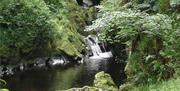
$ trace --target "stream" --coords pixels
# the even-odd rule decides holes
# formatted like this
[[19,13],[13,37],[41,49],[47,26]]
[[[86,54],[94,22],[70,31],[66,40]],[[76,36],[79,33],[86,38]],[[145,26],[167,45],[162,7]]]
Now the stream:
[[91,86],[93,85],[93,81],[94,77],[97,72],[104,71],[110,74],[115,82],[118,86],[123,83],[124,78],[125,80],[125,75],[123,72],[123,64],[119,64],[114,62],[113,59],[108,59],[110,60],[86,60],[85,63],[81,64],[71,64],[64,66],[59,66],[49,69],[35,69],[27,70],[22,72],[16,73],[16,74],[9,77],[7,77],[4,79],[8,82],[7,87],[10,91],[48,91],[65,90],[74,87],[82,87],[86,85]]
[[[99,43],[98,37],[94,35],[90,35],[84,40],[86,40],[88,48],[91,52],[91,54],[86,56],[89,56],[81,63],[74,63],[70,62],[65,65],[59,65],[65,63],[69,61],[63,57],[57,58],[53,58],[50,62],[49,60],[48,64],[55,65],[50,67],[36,68],[29,69],[18,72],[13,75],[9,76],[7,76],[4,78],[7,82],[7,88],[11,91],[50,91],[65,90],[76,87],[91,86],[93,86],[93,82],[95,74],[101,71],[105,71],[105,72],[110,74],[117,86],[121,85],[124,81],[126,77],[124,73],[124,68],[125,64],[115,62],[111,51],[105,51],[107,50],[105,46],[101,47]],[[43,61],[43,58],[42,60],[39,61]],[[24,66],[20,67],[23,68],[23,67]]]
[[[113,55],[111,51],[107,51],[105,44],[102,42],[101,46],[97,35],[89,35],[89,36],[85,38],[86,44],[88,48],[87,49],[89,54],[87,56],[89,57],[82,62],[78,63],[74,63],[74,62],[78,60],[73,60],[73,64],[68,60],[62,57],[54,58],[53,58],[49,61],[41,59],[40,59],[39,63],[34,63],[31,69],[25,69],[24,63],[20,64],[19,69],[21,71],[13,72],[12,69],[6,68],[2,68],[0,71],[3,74],[0,74],[2,76],[5,74],[14,73],[7,76],[2,77],[7,83],[5,88],[9,89],[11,91],[57,91],[66,90],[72,88],[87,86],[93,86],[93,81],[96,73],[103,71],[110,74],[115,83],[118,87],[122,84],[123,84],[125,79],[126,79],[126,76],[124,72],[125,63],[118,63],[114,61]],[[97,5],[101,2],[99,0],[95,0],[92,2],[87,2],[90,0],[76,0],[81,2],[77,3],[85,7],[96,5]],[[41,68],[34,67],[35,64],[38,64],[35,66],[39,66]],[[4,70],[6,71],[2,71],[2,69]]]

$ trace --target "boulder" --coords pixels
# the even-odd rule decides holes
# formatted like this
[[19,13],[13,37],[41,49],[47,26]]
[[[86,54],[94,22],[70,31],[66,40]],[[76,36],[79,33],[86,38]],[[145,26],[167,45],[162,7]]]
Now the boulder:
[[133,88],[134,85],[130,83],[125,83],[127,84],[124,84],[120,86],[118,91],[128,91]]
[[81,88],[72,88],[68,90],[64,90],[67,91],[102,91],[104,90],[93,87],[85,86]]
[[0,91],[10,91],[7,89],[0,89]]
[[108,74],[103,71],[98,73],[95,75],[94,85],[95,87],[103,89],[103,91],[117,91],[118,89],[116,85],[109,74]]

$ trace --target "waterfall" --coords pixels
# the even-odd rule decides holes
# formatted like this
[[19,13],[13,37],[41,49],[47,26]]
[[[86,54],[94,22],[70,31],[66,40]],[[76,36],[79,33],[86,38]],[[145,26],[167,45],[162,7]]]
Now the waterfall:
[[89,35],[87,38],[88,43],[92,52],[94,56],[98,56],[101,52],[102,54],[102,51],[99,45],[98,46],[98,41],[97,37]]
[[99,43],[98,45],[99,42],[98,37],[95,35],[88,35],[90,36],[86,37],[86,40],[87,44],[93,55],[93,56],[89,58],[91,59],[102,59],[111,58],[112,57],[112,53],[109,51],[108,53],[105,48],[104,43],[102,43],[103,48],[105,52],[102,52],[102,48],[101,50]]

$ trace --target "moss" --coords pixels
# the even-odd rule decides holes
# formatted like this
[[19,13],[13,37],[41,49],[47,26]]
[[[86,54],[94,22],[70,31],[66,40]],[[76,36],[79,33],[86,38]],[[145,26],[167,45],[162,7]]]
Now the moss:
[[7,89],[0,89],[0,91],[10,91]]
[[[56,21],[54,25],[55,25],[54,28],[54,33],[55,33],[53,42],[53,46],[55,46],[55,51],[63,51],[69,55],[74,56],[79,56],[82,54],[80,54],[83,49],[84,49],[84,45],[83,38],[76,30],[76,28],[72,27],[74,26],[70,24],[70,21],[69,24],[68,23],[61,21],[57,19],[54,21]],[[65,24],[68,24],[67,26],[63,25]]]
[[103,71],[98,73],[95,75],[94,85],[95,87],[103,89],[103,90],[116,91],[118,90],[117,86],[116,86],[111,77],[109,74],[105,73]]
[[130,83],[126,83],[120,86],[118,91],[128,91],[134,87],[134,85]]
[[103,90],[95,87],[83,86],[85,87],[79,88],[72,88],[68,90],[60,90],[63,91],[101,91]]

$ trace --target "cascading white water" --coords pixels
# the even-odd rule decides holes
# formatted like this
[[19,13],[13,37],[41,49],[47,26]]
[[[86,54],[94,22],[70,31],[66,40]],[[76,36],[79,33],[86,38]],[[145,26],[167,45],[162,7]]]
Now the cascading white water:
[[[110,51],[108,52],[104,51],[106,52],[102,52],[102,51],[98,43],[99,43],[97,36],[93,35],[89,35],[86,39],[87,43],[93,54],[94,55],[89,58],[92,59],[102,59],[111,58],[112,57],[112,53]],[[104,45],[103,46],[105,49]]]
[[87,38],[88,43],[94,56],[99,56],[100,53],[102,53],[100,46],[98,45],[98,41],[97,37],[93,36],[90,36],[90,34]]

